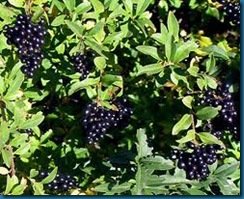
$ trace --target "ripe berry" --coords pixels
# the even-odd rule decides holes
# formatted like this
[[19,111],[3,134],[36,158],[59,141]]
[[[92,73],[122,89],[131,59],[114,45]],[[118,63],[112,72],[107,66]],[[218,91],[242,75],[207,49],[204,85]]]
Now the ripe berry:
[[4,34],[7,39],[7,44],[12,45],[13,45],[18,48],[18,55],[22,63],[25,63],[22,67],[22,72],[26,74],[27,77],[31,77],[34,75],[34,71],[41,65],[42,56],[38,63],[31,63],[32,61],[33,60],[39,57],[41,52],[41,48],[44,43],[44,36],[46,32],[46,31],[43,26],[44,24],[44,20],[42,19],[42,25],[37,25],[32,23],[31,21],[31,17],[27,15],[18,15],[15,24],[13,27],[7,26],[4,27]]

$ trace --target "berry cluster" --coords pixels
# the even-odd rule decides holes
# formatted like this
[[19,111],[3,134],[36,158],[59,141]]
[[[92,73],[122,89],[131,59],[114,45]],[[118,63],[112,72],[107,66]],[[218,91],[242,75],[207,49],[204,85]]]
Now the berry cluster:
[[[80,186],[78,184],[78,183],[75,178],[69,175],[65,175],[60,173],[58,173],[55,178],[51,183],[45,184],[45,189],[51,193],[56,192],[56,193],[60,193],[67,192],[69,189]],[[50,174],[47,172],[41,172],[39,178],[40,176],[40,180],[41,180],[47,177]]]
[[44,43],[44,37],[47,33],[43,26],[45,22],[42,18],[37,24],[33,24],[31,21],[31,17],[28,15],[19,15],[15,23],[14,27],[11,27],[7,25],[4,28],[4,34],[7,38],[7,43],[10,45],[15,45],[18,49],[18,54],[21,61],[24,65],[22,67],[22,72],[26,74],[27,77],[31,77],[34,75],[34,71],[39,67],[43,58],[43,54],[41,52],[41,48]]
[[205,145],[197,146],[193,143],[192,142],[188,142],[187,144],[186,142],[186,146],[192,150],[192,152],[187,152],[187,150],[173,150],[173,152],[171,155],[171,159],[174,160],[178,159],[178,165],[177,163],[178,168],[183,169],[185,170],[186,174],[186,178],[192,180],[194,179],[201,180],[205,179],[209,174],[208,164],[209,165],[210,165],[217,161],[217,160],[222,158],[222,155],[216,152],[222,148],[218,145]]
[[226,13],[226,19],[235,25],[240,25],[240,3],[238,2],[229,2],[225,0],[221,0],[217,1],[221,4],[222,4],[223,11]]
[[85,79],[88,75],[90,72],[92,65],[93,65],[92,60],[92,58],[96,55],[93,52],[89,51],[85,54],[83,54],[77,53],[77,54],[72,56],[71,59],[74,65],[75,69],[76,72],[80,72],[81,74],[81,80]]
[[[208,89],[210,90],[206,91],[200,103],[209,106],[216,107],[220,105],[222,108],[219,117],[218,117],[211,121],[213,125],[210,130],[214,128],[213,132],[220,131],[229,130],[233,135],[235,139],[239,139],[239,119],[235,104],[232,95],[229,91],[230,85],[228,84],[223,84],[218,86],[216,90]],[[223,121],[225,125],[223,127]]]
[[110,130],[117,128],[123,128],[127,126],[129,122],[129,119],[132,113],[132,109],[128,106],[128,102],[125,98],[121,98],[112,102],[118,109],[118,111],[107,109],[95,103],[88,104],[86,108],[85,109],[85,114],[83,119],[82,120],[82,124],[86,133],[87,138],[89,144],[95,143],[104,137],[105,134]]

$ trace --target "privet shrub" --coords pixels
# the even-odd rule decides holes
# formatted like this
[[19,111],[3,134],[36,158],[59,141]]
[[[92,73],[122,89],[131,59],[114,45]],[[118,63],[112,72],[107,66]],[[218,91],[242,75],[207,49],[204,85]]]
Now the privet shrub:
[[0,6],[0,171],[0,193],[4,195],[186,195],[240,195],[240,28],[240,3],[236,1],[168,0],[2,0]]

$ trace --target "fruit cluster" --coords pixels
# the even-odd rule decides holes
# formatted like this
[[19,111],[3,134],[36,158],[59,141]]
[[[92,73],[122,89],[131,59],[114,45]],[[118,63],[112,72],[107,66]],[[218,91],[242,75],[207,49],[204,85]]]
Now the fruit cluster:
[[21,61],[24,64],[21,69],[23,73],[25,73],[27,77],[31,77],[34,75],[34,71],[39,67],[43,58],[43,54],[41,52],[41,47],[43,46],[44,42],[44,37],[47,33],[45,29],[43,27],[45,22],[42,18],[37,24],[33,24],[31,21],[31,17],[28,15],[21,15],[23,14],[19,15],[18,16],[14,26],[12,27],[11,27],[7,25],[4,27],[4,35],[6,36],[8,45],[15,45],[18,49],[18,54]]
[[[201,180],[205,179],[209,174],[209,170],[208,165],[210,165],[217,161],[217,160],[222,158],[222,155],[217,153],[221,148],[219,145],[205,145],[197,146],[193,143],[192,142],[188,142],[187,144],[186,142],[187,150],[178,150],[176,149],[172,151],[171,158],[173,160],[178,160],[178,165],[177,163],[178,168],[183,169],[185,170],[187,179],[192,180],[194,179]],[[191,152],[186,151],[190,148]]]
[[229,2],[225,0],[218,0],[219,3],[222,4],[222,8],[223,10],[226,14],[226,19],[235,25],[240,25],[240,3],[238,2]]
[[[238,140],[239,138],[239,118],[238,113],[236,109],[235,103],[231,93],[229,92],[230,84],[223,84],[218,86],[216,90],[210,89],[205,92],[203,97],[201,101],[201,104],[208,105],[206,106],[216,107],[220,105],[222,107],[219,116],[211,121],[212,125],[213,129],[212,127],[213,132],[227,130],[231,132],[234,138]],[[221,125],[223,124],[223,121],[225,125]]]
[[89,74],[93,64],[92,59],[95,56],[93,52],[88,50],[86,54],[82,54],[78,53],[77,54],[72,56],[71,59],[72,62],[74,66],[76,72],[82,73],[81,74],[81,80],[85,79],[88,75]]
[[[55,178],[52,182],[44,185],[45,186],[45,190],[47,190],[51,193],[62,193],[67,192],[69,189],[80,186],[78,184],[78,183],[75,178],[69,175],[65,175],[60,173],[58,173]],[[39,178],[40,176],[40,180],[41,180],[47,177],[50,174],[47,172],[41,172]]]
[[117,108],[117,112],[116,110],[108,109],[99,105],[95,103],[91,103],[86,106],[83,119],[82,120],[82,124],[84,128],[87,138],[89,144],[95,143],[102,139],[106,133],[110,130],[117,128],[123,128],[127,126],[129,121],[129,119],[132,114],[132,110],[128,105],[128,101],[124,98],[120,98],[110,103],[114,104]]

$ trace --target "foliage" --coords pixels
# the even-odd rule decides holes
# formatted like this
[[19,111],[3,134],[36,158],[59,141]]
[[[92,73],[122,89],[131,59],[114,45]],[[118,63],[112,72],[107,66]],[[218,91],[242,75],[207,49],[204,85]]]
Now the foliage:
[[[239,115],[240,103],[239,99],[240,91],[240,27],[228,22],[221,8],[221,4],[216,1],[191,0],[187,1],[175,0],[62,0],[2,0],[0,6],[0,125],[0,193],[6,195],[47,195],[46,185],[54,180],[58,172],[74,176],[80,186],[59,194],[74,195],[240,195],[240,140],[235,140],[229,130],[223,131],[223,139],[219,139],[204,127],[221,114],[222,106],[210,107],[199,103],[204,93],[210,89],[215,89],[224,82],[231,85],[229,90],[233,97]],[[41,18],[45,19],[47,33],[43,50],[44,58],[41,65],[35,72],[33,78],[26,77],[21,71],[22,64],[18,57],[16,47],[8,45],[3,32],[4,26],[14,23],[18,14],[30,14],[34,23]],[[86,134],[81,124],[86,105],[93,102],[108,109],[117,110],[110,102],[125,95],[134,111],[127,128],[111,130],[100,142],[91,145],[87,143]],[[177,167],[177,163],[169,158],[172,150],[185,148],[189,140],[197,145],[210,144],[221,145],[224,158],[209,166],[210,174],[206,180],[188,180],[184,170]],[[84,80],[81,74],[75,70],[71,57],[78,53],[85,54],[89,51],[94,53],[90,72]],[[49,176],[41,180],[39,176],[42,171],[49,172]],[[200,16],[202,23],[198,21]]]

